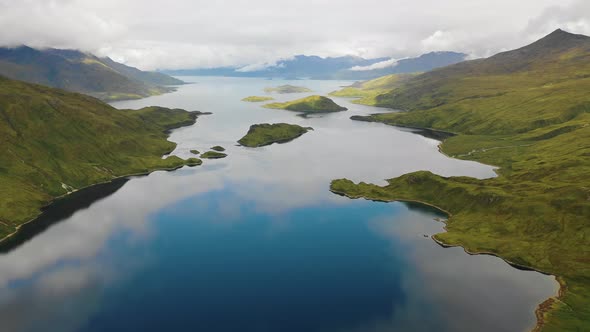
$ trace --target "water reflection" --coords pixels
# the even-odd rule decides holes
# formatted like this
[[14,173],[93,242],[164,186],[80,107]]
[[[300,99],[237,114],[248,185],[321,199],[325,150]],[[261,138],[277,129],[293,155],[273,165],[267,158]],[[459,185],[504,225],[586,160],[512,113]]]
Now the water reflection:
[[[349,121],[351,115],[374,113],[375,109],[337,100],[351,111],[304,119],[291,112],[263,109],[259,105],[240,102],[241,97],[258,94],[269,83],[260,79],[200,79],[200,84],[183,86],[177,93],[117,104],[121,108],[155,104],[214,112],[213,116],[201,117],[195,126],[175,130],[170,139],[180,143],[173,153],[188,158],[190,149],[204,150],[218,144],[227,148],[227,159],[206,161],[203,166],[133,178],[109,196],[101,199],[73,213],[64,208],[67,217],[27,242],[0,257],[0,318],[13,331],[39,331],[50,325],[61,331],[181,330],[188,326],[209,331],[255,330],[260,331],[366,331],[405,330],[494,331],[523,329],[532,325],[534,306],[554,292],[552,278],[535,273],[517,271],[495,257],[467,256],[460,248],[442,249],[425,236],[442,231],[442,224],[431,220],[439,215],[431,209],[411,204],[354,201],[329,193],[328,188],[332,178],[348,177],[356,181],[384,183],[384,179],[424,168],[442,175],[468,175],[481,178],[494,176],[493,167],[451,159],[438,153],[436,140],[378,124]],[[315,130],[287,144],[251,149],[234,146],[252,123],[286,122],[312,126]],[[326,93],[347,82],[304,81],[315,92]],[[278,101],[299,97],[278,95]]]
[[77,211],[88,208],[92,204],[103,198],[108,197],[122,187],[129,179],[127,178],[120,178],[108,183],[101,184],[90,187],[82,191],[75,192],[65,197],[54,202],[50,205],[42,209],[42,214],[32,222],[23,225],[16,234],[4,241],[0,242],[0,253],[7,253],[33,238],[44,231],[55,223],[71,217]]

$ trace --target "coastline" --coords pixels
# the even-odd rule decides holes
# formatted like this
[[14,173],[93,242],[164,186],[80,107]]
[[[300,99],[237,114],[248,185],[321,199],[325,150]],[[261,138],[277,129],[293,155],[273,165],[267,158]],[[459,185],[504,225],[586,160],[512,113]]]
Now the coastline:
[[314,129],[310,127],[306,127],[307,131],[304,132],[299,134],[298,135],[291,138],[287,138],[278,140],[275,140],[269,143],[266,143],[252,146],[244,145],[238,141],[238,145],[243,147],[250,148],[256,148],[268,146],[275,144],[284,144],[292,141],[302,136],[308,132],[313,130]]
[[63,199],[67,198],[74,193],[78,193],[97,186],[114,183],[116,181],[133,177],[146,176],[152,173],[159,171],[163,171],[170,172],[184,167],[187,165],[181,165],[171,168],[160,168],[151,170],[144,172],[128,174],[114,177],[106,181],[91,184],[87,186],[71,191],[59,196],[57,196],[50,200],[47,204],[43,206],[39,209],[39,213],[29,220],[15,227],[15,231],[11,233],[0,239],[0,245],[4,244],[4,242],[17,235],[23,226],[33,223],[43,216],[45,214],[45,210],[57,202]]
[[[566,284],[560,277],[535,268],[514,263],[492,252],[480,251],[482,252],[471,251],[467,248],[461,245],[454,245],[446,244],[438,239],[435,234],[430,237],[439,245],[445,248],[454,247],[461,247],[468,255],[487,255],[499,258],[514,268],[532,271],[546,275],[552,276],[558,284],[557,294],[538,304],[535,310],[535,314],[537,322],[530,332],[538,332],[542,331],[545,321],[545,314],[552,309],[551,305],[556,302],[561,302],[567,288]],[[373,122],[395,127],[423,130],[442,133],[449,135],[445,138],[436,140],[440,141],[437,147],[438,151],[446,157],[461,160],[469,160],[467,159],[453,158],[442,151],[441,146],[446,138],[452,137],[458,135],[456,133],[441,131],[434,129],[409,126],[387,123],[370,120],[363,116],[353,116],[349,118],[354,121]],[[335,191],[330,188],[333,193],[353,199],[363,198],[367,200],[382,202],[412,202],[432,207],[447,215],[447,220],[452,217],[451,213],[433,204],[417,200],[400,199],[380,200],[371,199],[361,196],[352,196],[342,192]],[[494,167],[494,172],[499,175],[498,170],[501,168],[496,165],[487,164],[478,161],[479,163]],[[443,227],[445,232],[447,231],[446,222],[442,222],[446,225]]]
[[[375,123],[381,123],[385,125],[402,128],[418,130],[414,133],[422,135],[426,137],[432,138],[442,142],[447,138],[459,135],[457,133],[439,130],[431,128],[413,126],[398,124],[394,124],[373,120],[369,116],[384,114],[382,113],[374,113],[367,116],[355,115],[350,117],[351,120],[356,121]],[[429,134],[431,136],[425,136]]]
[[178,85],[164,85],[156,87],[163,90],[159,91],[150,91],[147,95],[133,94],[127,94],[107,93],[103,96],[102,93],[93,93],[91,92],[87,93],[83,93],[94,97],[106,103],[109,103],[123,101],[137,100],[146,98],[150,97],[159,96],[166,94],[175,92],[178,90],[178,86],[184,85],[183,83]]
[[[471,251],[464,246],[447,244],[436,238],[437,233],[429,237],[441,247],[448,248],[461,247],[467,254],[472,256],[483,255],[493,256],[502,260],[513,268],[521,270],[532,271],[545,275],[554,277],[554,278],[558,285],[556,294],[537,305],[535,312],[537,322],[530,332],[537,332],[541,331],[544,324],[544,314],[550,310],[553,303],[561,299],[567,287],[559,277],[535,268],[518,264],[510,261],[492,252],[482,251]],[[448,216],[447,220],[452,217],[451,213],[433,204],[418,200],[402,199],[390,199],[386,200],[372,199],[361,196],[353,196],[345,193],[331,189],[329,190],[333,193],[351,199],[363,199],[375,202],[391,203],[392,202],[408,202],[420,204],[434,208]],[[446,220],[441,220],[445,225],[443,228],[446,233]]]
[[[175,167],[151,169],[144,172],[131,173],[113,177],[105,181],[90,184],[86,186],[69,191],[62,195],[54,197],[41,207],[39,209],[38,213],[30,219],[25,222],[15,226],[15,231],[7,235],[0,239],[0,245],[3,245],[4,243],[18,234],[23,226],[33,223],[41,218],[45,213],[44,211],[52,205],[61,200],[68,197],[72,194],[101,185],[112,183],[118,180],[140,176],[146,176],[157,171],[165,171],[169,172],[179,169],[187,165],[183,164]],[[207,112],[193,111],[188,113],[191,115],[191,119],[177,124],[163,131],[169,137],[172,131],[179,128],[191,126],[195,124],[199,115],[209,115],[213,113]],[[162,157],[169,155],[176,149],[177,143],[173,142],[175,146],[168,151],[165,151]]]

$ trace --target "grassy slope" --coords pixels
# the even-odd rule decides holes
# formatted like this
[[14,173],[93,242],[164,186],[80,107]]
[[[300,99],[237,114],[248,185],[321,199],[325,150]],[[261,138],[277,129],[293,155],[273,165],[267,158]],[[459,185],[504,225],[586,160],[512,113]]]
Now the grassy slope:
[[557,275],[563,287],[560,298],[548,300],[538,314],[543,331],[590,331],[590,94],[590,38],[557,31],[543,40],[522,49],[497,55],[491,58],[452,66],[416,77],[404,86],[376,98],[379,106],[410,109],[410,112],[374,115],[363,120],[390,124],[434,128],[460,134],[444,141],[440,150],[451,156],[501,166],[498,178],[484,180],[462,177],[445,178],[425,172],[417,172],[393,179],[384,187],[367,184],[354,184],[347,180],[334,180],[331,190],[348,196],[384,200],[416,200],[435,205],[451,214],[447,227],[448,232],[436,235],[437,239],[447,244],[463,246],[471,252],[486,252],[498,255],[514,263]]
[[415,74],[393,74],[362,82],[358,82],[348,87],[343,88],[343,89],[331,92],[329,95],[338,97],[360,98],[352,101],[354,103],[370,105],[374,104],[375,97],[379,95],[387,92],[402,86],[404,82],[415,76]]
[[249,102],[261,102],[273,100],[275,98],[263,96],[248,96],[250,97],[243,98],[242,101]]
[[336,104],[335,102],[328,98],[323,96],[314,95],[300,99],[288,102],[282,103],[272,103],[262,106],[266,108],[279,109],[283,109],[293,111],[309,113],[313,113],[334,112],[343,111],[347,110],[347,109]]
[[249,147],[257,147],[269,145],[275,143],[284,143],[292,140],[306,133],[311,128],[305,128],[297,125],[282,123],[278,123],[276,124],[258,124],[252,125],[246,135],[238,141],[241,145]]
[[0,238],[14,232],[17,226],[37,216],[40,208],[55,198],[65,194],[70,190],[77,189],[125,175],[148,172],[152,170],[178,168],[186,163],[178,157],[160,158],[175,148],[175,144],[167,140],[166,130],[183,125],[193,124],[197,115],[186,111],[155,107],[131,111],[117,110],[91,97],[13,80],[0,77],[0,144],[2,151],[0,166]]

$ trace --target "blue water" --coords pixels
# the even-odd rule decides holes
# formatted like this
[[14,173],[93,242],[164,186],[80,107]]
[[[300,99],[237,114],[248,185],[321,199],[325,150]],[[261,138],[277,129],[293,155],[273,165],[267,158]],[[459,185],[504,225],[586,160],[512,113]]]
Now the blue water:
[[[211,116],[201,117],[195,125],[173,131],[171,139],[179,144],[174,154],[188,158],[190,148],[202,151],[219,144],[227,148],[227,159],[205,161],[203,166],[133,178],[113,192],[72,214],[0,257],[0,319],[4,331],[261,331],[381,332],[386,331],[523,331],[535,325],[534,308],[556,291],[554,278],[534,272],[517,270],[494,256],[469,256],[460,248],[441,248],[429,236],[443,231],[445,216],[426,206],[351,200],[328,191],[331,179],[345,177],[358,181],[384,183],[383,179],[423,168],[444,175],[494,176],[493,167],[444,157],[437,150],[437,142],[412,133],[379,124],[350,121],[350,115],[384,111],[352,104],[347,99],[335,99],[350,111],[305,119],[287,111],[270,110],[239,101],[247,95],[260,95],[265,86],[292,83],[308,86],[322,95],[348,82],[321,81],[271,82],[257,79],[195,78],[196,84],[181,87],[178,92],[143,100],[115,103],[118,108],[134,108],[152,104],[214,112]],[[286,144],[250,149],[234,145],[252,123],[287,122],[312,126],[314,131]],[[281,95],[275,98],[285,100],[297,97]]]
[[[402,206],[356,202],[343,206],[312,206],[279,215],[257,213],[247,201],[238,207],[239,213],[230,218],[223,213],[223,202],[232,196],[231,191],[223,190],[194,198],[207,208],[195,206],[192,199],[182,201],[161,211],[153,217],[161,227],[147,247],[140,247],[141,254],[150,256],[141,273],[105,293],[106,310],[98,312],[82,331],[178,330],[227,331],[335,331],[390,317],[396,305],[403,305],[407,294],[400,286],[402,270],[412,269],[412,265],[391,251],[403,252],[405,245],[399,242],[393,246],[369,227],[365,221],[377,218],[393,218],[405,210]],[[115,247],[125,247],[125,240],[113,242]]]

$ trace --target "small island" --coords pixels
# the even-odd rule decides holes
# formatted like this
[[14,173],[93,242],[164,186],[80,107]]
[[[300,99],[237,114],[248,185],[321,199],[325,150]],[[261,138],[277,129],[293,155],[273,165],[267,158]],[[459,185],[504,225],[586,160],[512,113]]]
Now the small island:
[[219,152],[221,152],[225,151],[225,147],[224,149],[222,146],[216,145],[218,146],[214,146],[209,149]]
[[197,158],[188,158],[186,161],[186,165],[190,167],[193,167],[198,166],[202,164],[202,160]]
[[208,151],[204,153],[199,157],[206,159],[219,159],[227,157],[227,154],[215,151]]
[[262,106],[266,108],[277,109],[283,109],[293,111],[308,113],[324,113],[344,111],[348,109],[337,104],[332,100],[323,96],[315,95],[288,102],[282,103],[271,103]]
[[240,144],[247,147],[259,147],[273,144],[274,143],[286,143],[300,136],[313,129],[309,127],[302,127],[298,125],[283,123],[279,123],[275,124],[255,124],[251,126],[247,134],[237,142]]
[[189,151],[191,152],[189,153],[195,154],[193,155],[197,155],[201,153],[197,150],[193,149]]
[[264,96],[248,96],[250,97],[243,98],[242,101],[247,102],[261,102],[273,100],[275,98]]
[[281,94],[294,93],[304,93],[313,91],[309,89],[305,87],[304,87],[289,85],[281,85],[283,86],[265,88],[264,91],[268,93],[277,93]]

